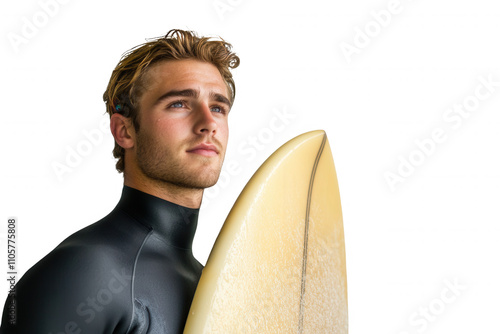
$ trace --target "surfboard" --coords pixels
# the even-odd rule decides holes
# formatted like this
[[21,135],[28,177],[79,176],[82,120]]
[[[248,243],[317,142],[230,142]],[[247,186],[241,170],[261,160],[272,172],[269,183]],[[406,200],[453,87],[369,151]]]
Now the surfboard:
[[184,332],[188,334],[213,333],[348,333],[347,288],[343,223],[337,177],[329,143],[325,131],[317,130],[300,135],[285,143],[266,160],[249,181],[234,204],[219,234],[202,273],[189,313]]

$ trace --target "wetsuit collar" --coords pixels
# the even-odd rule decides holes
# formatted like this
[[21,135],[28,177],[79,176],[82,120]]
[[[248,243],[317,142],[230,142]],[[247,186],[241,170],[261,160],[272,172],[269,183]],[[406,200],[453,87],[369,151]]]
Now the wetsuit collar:
[[199,210],[185,207],[162,199],[124,185],[121,198],[117,206],[119,208],[143,224],[153,229],[157,235],[159,237],[169,244],[175,247],[185,249],[191,249],[193,240],[197,225]]

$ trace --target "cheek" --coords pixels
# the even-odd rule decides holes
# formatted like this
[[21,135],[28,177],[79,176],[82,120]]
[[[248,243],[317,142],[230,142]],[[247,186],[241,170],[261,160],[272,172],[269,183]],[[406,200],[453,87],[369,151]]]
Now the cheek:
[[174,119],[161,118],[156,120],[153,131],[155,132],[157,137],[171,140],[175,139],[179,140],[185,136],[185,131],[183,131],[183,127],[181,125],[182,121]]

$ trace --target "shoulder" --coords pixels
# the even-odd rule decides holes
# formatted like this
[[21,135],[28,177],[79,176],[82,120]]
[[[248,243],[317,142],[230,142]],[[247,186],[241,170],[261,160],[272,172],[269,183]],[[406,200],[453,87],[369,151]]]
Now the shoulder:
[[125,214],[114,211],[104,218],[76,232],[68,237],[30,269],[25,276],[37,276],[37,280],[43,277],[56,277],[61,278],[72,277],[72,284],[82,284],[87,283],[78,278],[94,277],[93,281],[114,269],[119,271],[124,267],[130,267],[134,265],[136,255],[149,231],[146,227],[138,224]]
[[37,329],[44,325],[43,332],[57,332],[64,331],[67,324],[86,332],[99,332],[100,328],[108,328],[112,323],[122,326],[129,322],[133,306],[132,301],[132,277],[135,259],[143,241],[148,233],[147,228],[133,222],[127,217],[115,212],[70,236],[36,264],[22,277],[16,287],[16,300],[18,311],[18,322],[21,327],[36,323]]
[[[64,282],[63,286],[71,286],[79,289],[90,288],[94,285],[102,284],[102,279],[113,278],[116,272],[129,271],[133,270],[135,259],[143,241],[149,232],[147,228],[134,222],[127,216],[122,213],[113,211],[112,213],[99,221],[76,232],[67,238],[37,263],[24,275],[19,283],[24,282],[19,288],[35,287],[39,290],[41,286],[49,287],[55,281]],[[56,284],[52,290],[61,289],[60,285]]]

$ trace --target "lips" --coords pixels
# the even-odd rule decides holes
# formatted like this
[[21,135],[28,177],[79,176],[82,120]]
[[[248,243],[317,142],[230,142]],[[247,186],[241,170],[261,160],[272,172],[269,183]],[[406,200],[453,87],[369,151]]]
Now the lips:
[[186,151],[189,153],[198,154],[204,156],[210,157],[211,156],[215,156],[219,154],[219,151],[216,146],[210,143],[202,143]]

